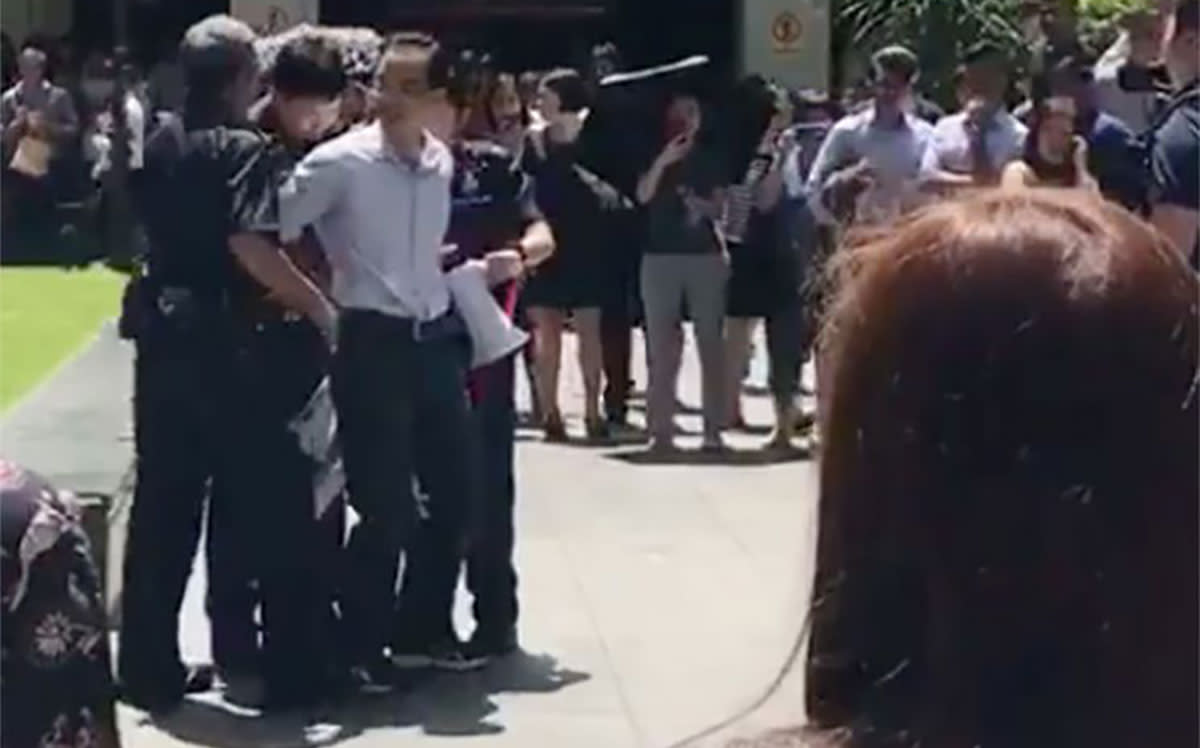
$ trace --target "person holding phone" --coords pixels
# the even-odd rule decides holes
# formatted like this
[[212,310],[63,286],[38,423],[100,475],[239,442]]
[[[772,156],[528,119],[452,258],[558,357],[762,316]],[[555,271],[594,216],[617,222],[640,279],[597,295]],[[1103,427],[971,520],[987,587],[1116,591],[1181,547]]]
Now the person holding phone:
[[1098,183],[1088,170],[1088,147],[1083,137],[1075,134],[1076,108],[1073,98],[1051,95],[1035,103],[1034,109],[1022,159],[1011,162],[1005,167],[1002,177],[1002,186],[1044,186],[1070,188],[1079,187],[1099,193]]
[[703,122],[700,102],[694,94],[678,92],[671,96],[665,111],[664,130],[665,144],[636,184],[636,199],[645,207],[648,232],[640,279],[644,306],[649,365],[648,421],[652,452],[674,451],[674,417],[677,381],[680,361],[684,304],[692,317],[701,366],[704,451],[721,451],[724,447],[721,432],[724,410],[724,347],[725,287],[729,272],[725,247],[716,222],[722,217],[725,200],[724,172],[708,149],[698,142]]

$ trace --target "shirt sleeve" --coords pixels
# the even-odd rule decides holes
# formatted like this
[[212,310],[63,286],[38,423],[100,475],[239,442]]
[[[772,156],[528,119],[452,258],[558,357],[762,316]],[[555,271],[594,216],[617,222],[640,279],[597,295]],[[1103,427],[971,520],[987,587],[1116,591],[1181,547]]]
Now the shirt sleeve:
[[1162,129],[1156,138],[1151,154],[1151,169],[1155,192],[1155,202],[1196,210],[1200,202],[1200,140],[1197,133],[1191,131],[1185,118],[1178,112]]
[[830,131],[818,150],[809,171],[806,182],[809,194],[814,195],[818,194],[824,189],[825,183],[834,172],[848,165],[852,157],[852,151],[848,138],[849,132],[846,128],[835,126]]
[[809,170],[805,184],[809,206],[814,216],[821,222],[827,224],[836,223],[836,219],[824,203],[825,184],[831,175],[839,169],[844,167],[852,157],[852,151],[848,138],[848,131],[844,128],[835,125],[821,144]]
[[250,133],[240,133],[228,143],[230,201],[228,221],[228,231],[230,235],[247,232],[276,232],[279,226],[278,173],[272,150],[266,142]]
[[6,127],[15,119],[17,109],[14,92],[10,91],[4,93],[0,98],[0,126]]
[[77,129],[79,124],[78,116],[73,102],[70,95],[63,89],[55,88],[51,95],[50,109],[57,125],[63,128]]
[[943,168],[944,136],[945,127],[940,122],[929,135],[923,152],[920,169],[920,178],[927,178]]
[[319,147],[308,154],[292,172],[281,188],[279,195],[279,228],[282,242],[290,242],[300,237],[305,227],[314,224],[334,207],[340,198],[344,187],[346,168],[335,152]]

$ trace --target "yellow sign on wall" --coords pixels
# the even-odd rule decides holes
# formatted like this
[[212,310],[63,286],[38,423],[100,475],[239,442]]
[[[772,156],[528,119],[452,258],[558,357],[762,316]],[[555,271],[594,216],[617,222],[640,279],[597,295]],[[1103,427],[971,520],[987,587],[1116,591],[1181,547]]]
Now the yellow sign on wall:
[[830,0],[739,0],[741,72],[769,76],[791,87],[825,89],[828,84],[830,21]]
[[800,49],[804,33],[804,24],[799,15],[790,10],[783,10],[775,15],[770,26],[770,36],[774,51],[782,54],[793,53]]

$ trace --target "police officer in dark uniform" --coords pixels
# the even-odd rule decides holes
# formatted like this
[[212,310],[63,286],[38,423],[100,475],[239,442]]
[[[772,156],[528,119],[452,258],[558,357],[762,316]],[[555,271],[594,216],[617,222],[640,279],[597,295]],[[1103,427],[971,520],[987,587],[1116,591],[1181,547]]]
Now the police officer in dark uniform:
[[[276,433],[282,459],[296,466],[283,485],[253,501],[213,501],[208,515],[207,558],[209,573],[208,613],[211,621],[214,658],[226,687],[226,700],[257,707],[263,700],[262,664],[253,610],[262,601],[256,589],[262,567],[288,563],[287,559],[262,542],[263,531],[308,535],[307,552],[314,555],[323,549],[331,556],[337,553],[343,526],[344,506],[340,498],[327,508],[321,518],[323,527],[314,538],[309,516],[295,507],[313,507],[303,482],[312,472],[286,434],[278,430],[300,411],[328,372],[329,356],[319,332],[306,319],[269,299],[261,283],[241,274],[234,279],[237,314],[249,324],[239,326],[241,352],[254,379],[245,383],[258,394],[254,400],[275,403],[268,424]],[[328,39],[315,34],[292,39],[279,50],[269,73],[271,92],[251,108],[250,119],[267,141],[260,163],[245,171],[238,190],[269,195],[308,150],[336,126],[346,75],[338,48]],[[328,269],[313,236],[288,249],[290,258],[319,287],[328,288]],[[335,580],[325,577],[310,601],[325,614],[321,640],[330,640],[333,626],[332,601]],[[328,659],[332,671],[332,652],[315,651],[301,654],[312,660]],[[337,560],[325,556],[318,565],[319,570],[332,575]],[[265,228],[271,212],[268,202],[261,215]],[[312,610],[296,610],[291,615],[312,616]],[[270,555],[263,560],[255,557],[261,550]],[[287,662],[276,665],[290,671]]]
[[[253,30],[228,16],[213,16],[187,30],[179,50],[189,92],[183,119],[167,118],[146,143],[145,168],[136,197],[149,242],[146,272],[127,292],[122,328],[136,343],[134,412],[137,465],[125,560],[119,670],[123,699],[152,713],[174,709],[186,693],[208,685],[181,661],[178,644],[178,615],[199,538],[209,484],[225,480],[225,488],[212,499],[249,502],[286,489],[298,470],[272,421],[279,403],[258,401],[267,372],[255,370],[263,355],[245,346],[245,332],[250,325],[237,304],[238,278],[249,275],[271,291],[273,298],[307,318],[331,339],[337,313],[320,291],[263,232],[271,228],[275,191],[265,140],[246,123],[258,74]],[[272,568],[260,567],[267,667],[312,646],[312,618],[286,614],[304,608],[311,593],[304,562],[303,532],[274,532],[266,546],[276,561]],[[280,685],[273,695],[281,702],[305,700],[314,680],[296,671],[270,685]],[[297,499],[311,518],[311,487]],[[291,530],[291,517],[278,519]]]
[[[514,398],[515,354],[471,373],[470,388],[476,442],[463,448],[481,450],[482,488],[478,516],[472,519],[473,540],[466,555],[466,584],[473,597],[476,626],[472,639],[463,646],[454,630],[451,616],[458,569],[433,568],[443,556],[423,553],[419,542],[404,573],[400,607],[392,642],[393,662],[400,667],[432,667],[448,670],[469,670],[517,649],[517,577],[513,564],[515,481],[513,464],[516,421]],[[511,318],[514,313],[520,288],[519,275],[552,256],[555,241],[533,198],[533,183],[505,148],[489,141],[463,139],[462,132],[470,113],[469,94],[462,80],[468,76],[454,75],[444,103],[433,116],[428,128],[451,145],[455,163],[452,181],[452,212],[446,243],[457,248],[445,260],[448,269],[467,261],[484,262],[497,299]]]
[[1175,89],[1165,109],[1156,119],[1149,134],[1149,163],[1151,175],[1150,220],[1192,264],[1193,268],[1200,269],[1200,0],[1178,0],[1170,23],[1165,58]]

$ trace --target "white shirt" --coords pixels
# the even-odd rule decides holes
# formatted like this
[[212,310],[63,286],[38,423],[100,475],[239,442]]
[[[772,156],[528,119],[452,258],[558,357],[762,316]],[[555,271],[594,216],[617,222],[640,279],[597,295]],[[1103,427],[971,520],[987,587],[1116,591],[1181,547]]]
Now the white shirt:
[[815,214],[825,222],[831,219],[820,197],[831,175],[865,158],[876,174],[873,184],[859,195],[855,213],[856,221],[882,221],[891,219],[915,205],[919,198],[918,181],[922,159],[932,136],[933,128],[926,122],[907,113],[903,114],[900,127],[889,127],[877,121],[874,106],[842,118],[831,128],[814,161],[808,177],[808,193]]
[[280,235],[285,243],[299,238],[304,228],[312,224],[329,259],[332,272],[332,297],[342,307],[428,321],[447,312],[451,300],[441,265],[441,247],[450,218],[450,185],[454,162],[449,148],[426,131],[422,152],[415,162],[400,155],[388,144],[378,122],[351,131],[317,147],[302,160],[280,191]]
[[[128,93],[124,104],[129,150],[129,169],[133,171],[140,170],[144,165],[145,109],[136,95]],[[93,176],[97,177],[111,169],[111,157],[113,145],[111,135],[99,129],[91,131],[85,141],[85,157],[93,163]]]
[[[960,112],[942,118],[933,129],[933,138],[923,160],[921,170],[923,176],[928,177],[938,170],[961,174],[971,173],[973,165],[970,138],[966,128],[966,113]],[[994,169],[1000,170],[1010,162],[1022,158],[1028,128],[1007,111],[1000,111],[993,118],[984,137],[984,144]]]

